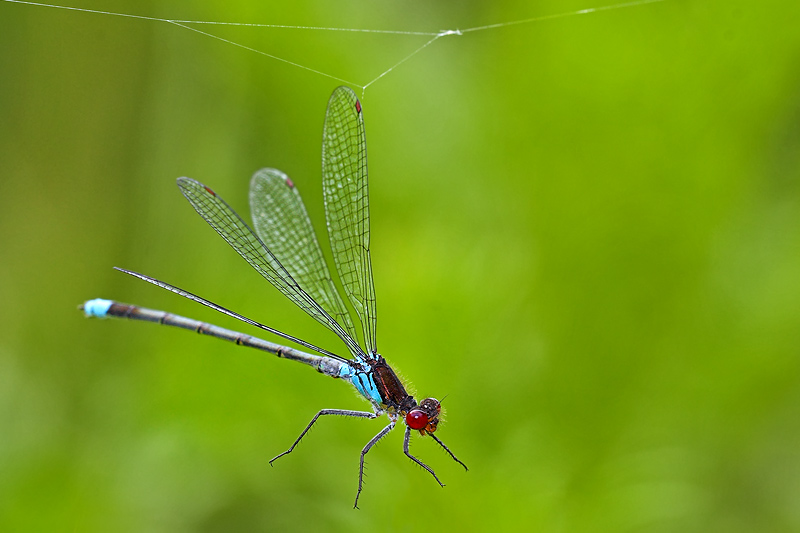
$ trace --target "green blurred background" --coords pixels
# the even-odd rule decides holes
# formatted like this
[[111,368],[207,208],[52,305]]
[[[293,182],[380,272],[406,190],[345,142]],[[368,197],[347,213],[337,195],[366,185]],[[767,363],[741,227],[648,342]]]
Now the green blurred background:
[[[270,468],[267,460],[287,447],[318,408],[366,408],[350,388],[299,365],[186,332],[140,323],[88,320],[75,307],[88,298],[107,297],[252,331],[199,306],[110,269],[117,265],[147,273],[331,349],[344,350],[337,340],[268,285],[198,218],[174,185],[183,174],[208,183],[246,217],[250,174],[266,165],[284,170],[299,184],[319,231],[324,229],[320,181],[321,128],[327,99],[337,82],[169,24],[0,2],[0,481],[0,531],[249,531],[264,530],[401,531],[799,531],[800,520],[800,2],[673,1],[442,38],[369,88],[363,99],[369,149],[374,272],[379,300],[379,348],[422,395],[447,396],[440,436],[471,469],[466,474],[429,439],[414,438],[411,449],[440,474],[445,490],[402,455],[402,432],[393,433],[371,452],[360,512],[353,510],[359,450],[385,421],[323,420],[294,453]],[[485,2],[209,2],[80,0],[70,5],[165,18],[428,31],[478,26],[600,6],[599,1]],[[425,37],[202,26],[209,32],[363,85],[424,43]]]

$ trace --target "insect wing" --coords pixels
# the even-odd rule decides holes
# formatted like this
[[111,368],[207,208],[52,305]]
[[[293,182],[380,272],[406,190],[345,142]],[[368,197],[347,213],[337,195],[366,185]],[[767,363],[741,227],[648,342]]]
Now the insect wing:
[[323,191],[328,231],[335,265],[345,291],[362,324],[363,334],[368,353],[376,353],[376,304],[369,247],[370,241],[367,161],[365,131],[361,105],[354,93],[348,87],[338,87],[329,100],[323,134]]
[[276,288],[315,319],[337,334],[345,343],[354,355],[362,352],[357,343],[328,312],[305,291],[255,233],[227,203],[209,188],[197,181],[189,178],[178,178],[178,185],[181,191],[194,208],[214,229],[221,236],[256,270]]
[[254,230],[273,255],[285,268],[293,279],[331,316],[342,326],[352,339],[356,338],[352,319],[334,283],[318,242],[309,217],[296,185],[280,170],[266,168],[255,173],[251,181],[249,198]]

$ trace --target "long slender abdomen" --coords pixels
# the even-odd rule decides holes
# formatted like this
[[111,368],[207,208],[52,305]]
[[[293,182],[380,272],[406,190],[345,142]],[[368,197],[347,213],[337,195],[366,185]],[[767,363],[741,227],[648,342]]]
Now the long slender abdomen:
[[279,357],[300,362],[313,367],[322,373],[337,378],[342,377],[342,368],[349,368],[347,362],[321,355],[310,354],[290,347],[280,345],[249,335],[217,326],[212,324],[161,311],[149,309],[104,299],[94,299],[84,303],[81,307],[87,316],[102,318],[114,317],[158,323],[167,326],[171,326],[196,332],[200,334],[215,337],[242,346],[246,346],[270,353]]

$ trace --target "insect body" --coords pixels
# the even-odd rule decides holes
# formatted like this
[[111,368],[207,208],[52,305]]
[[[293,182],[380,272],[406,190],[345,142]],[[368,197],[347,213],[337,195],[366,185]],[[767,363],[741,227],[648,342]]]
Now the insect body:
[[328,231],[335,267],[345,293],[361,324],[363,345],[358,341],[354,322],[334,282],[320,248],[304,205],[295,184],[284,174],[276,169],[262,169],[253,176],[250,188],[250,200],[253,222],[252,230],[231,207],[210,188],[191,178],[178,178],[178,186],[195,210],[256,270],[275,287],[311,316],[339,336],[348,348],[349,357],[345,357],[269,327],[177,287],[142,274],[123,269],[119,270],[188,298],[237,319],[296,343],[319,354],[315,355],[203,322],[167,313],[101,299],[87,301],[82,307],[88,316],[130,318],[184,328],[308,364],[324,374],[349,381],[372,405],[372,411],[321,409],[288,449],[272,459],[270,463],[291,452],[321,416],[334,415],[373,419],[385,414],[390,421],[361,451],[356,508],[363,485],[364,459],[369,450],[402,420],[406,426],[403,448],[405,455],[429,472],[439,484],[443,485],[432,469],[409,452],[409,442],[412,429],[431,437],[457,462],[467,468],[434,433],[438,426],[441,409],[438,399],[429,397],[417,403],[376,348],[376,304],[371,266],[366,143],[362,107],[354,93],[346,87],[338,87],[329,100],[323,134],[323,190]]

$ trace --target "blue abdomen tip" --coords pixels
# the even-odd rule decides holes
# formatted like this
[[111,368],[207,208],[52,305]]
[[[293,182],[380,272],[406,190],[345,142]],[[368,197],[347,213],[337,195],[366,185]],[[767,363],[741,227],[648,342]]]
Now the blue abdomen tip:
[[93,299],[84,303],[83,308],[84,312],[87,317],[93,316],[102,318],[106,316],[106,314],[113,303],[113,301],[104,299]]

